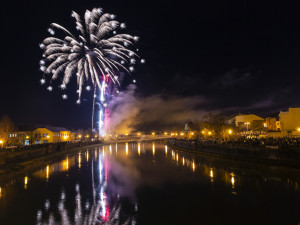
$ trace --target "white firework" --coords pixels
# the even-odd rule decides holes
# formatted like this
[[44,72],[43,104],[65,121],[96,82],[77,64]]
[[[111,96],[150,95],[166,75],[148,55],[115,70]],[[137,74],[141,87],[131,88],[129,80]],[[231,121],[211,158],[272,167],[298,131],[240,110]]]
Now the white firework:
[[133,67],[129,67],[130,64],[133,64],[132,57],[139,57],[133,49],[136,49],[134,43],[139,40],[139,37],[116,32],[117,29],[125,29],[126,25],[115,20],[116,16],[112,14],[102,13],[102,8],[94,8],[92,11],[86,10],[83,19],[74,10],[71,15],[75,20],[77,34],[73,34],[69,30],[58,24],[52,23],[48,31],[52,36],[56,34],[55,30],[63,31],[65,34],[64,38],[52,37],[45,38],[39,47],[43,50],[43,58],[40,62],[40,70],[45,73],[50,75],[50,81],[54,80],[60,77],[62,80],[61,89],[65,89],[74,74],[76,78],[78,87],[78,101],[79,103],[85,83],[90,82],[92,87],[101,88],[101,81],[105,75],[108,75],[114,84],[120,84],[116,76],[119,70],[124,70],[129,73],[134,71]]
[[40,82],[42,85],[45,84],[46,80],[45,82],[45,79],[42,78],[40,81]]

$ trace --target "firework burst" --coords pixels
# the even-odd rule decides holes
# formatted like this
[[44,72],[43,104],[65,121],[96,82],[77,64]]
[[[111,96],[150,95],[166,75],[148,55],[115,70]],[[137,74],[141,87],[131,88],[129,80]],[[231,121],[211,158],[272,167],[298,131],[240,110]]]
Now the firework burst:
[[[58,24],[52,23],[48,31],[52,37],[48,37],[40,44],[40,48],[43,49],[43,58],[40,62],[40,69],[43,73],[43,78],[39,81],[42,85],[46,84],[47,77],[50,83],[46,88],[51,92],[54,88],[51,81],[58,79],[61,81],[59,88],[63,90],[66,89],[72,77],[75,76],[77,81],[77,88],[78,100],[76,101],[79,105],[83,90],[89,91],[93,88],[106,89],[102,85],[102,81],[108,77],[110,82],[114,85],[119,85],[118,74],[119,70],[123,70],[129,73],[135,71],[133,66],[139,59],[142,64],[145,59],[140,59],[136,52],[135,44],[139,39],[139,37],[119,32],[126,28],[126,24],[117,22],[115,14],[103,13],[102,8],[94,8],[92,11],[86,10],[83,19],[77,13],[73,11],[71,15],[75,20],[77,34],[72,34],[69,30]],[[62,31],[64,35],[63,38],[55,37],[57,31]],[[67,100],[67,95],[63,93],[62,98]]]

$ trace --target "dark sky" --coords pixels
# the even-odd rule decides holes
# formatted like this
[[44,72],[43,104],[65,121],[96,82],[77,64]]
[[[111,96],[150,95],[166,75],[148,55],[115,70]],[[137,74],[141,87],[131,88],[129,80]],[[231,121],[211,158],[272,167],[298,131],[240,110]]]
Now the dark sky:
[[48,35],[47,29],[52,21],[70,28],[74,27],[74,21],[70,16],[72,9],[82,15],[87,8],[102,7],[107,12],[116,14],[118,20],[126,22],[129,33],[140,36],[140,53],[148,62],[144,65],[138,67],[134,76],[137,80],[139,95],[146,96],[160,93],[164,96],[173,95],[180,97],[199,95],[207,99],[207,103],[201,106],[206,110],[219,110],[229,114],[237,112],[265,114],[269,112],[275,112],[300,105],[300,10],[299,1],[282,1],[240,0],[234,1],[224,0],[196,1],[154,0],[150,1],[132,0],[111,0],[107,1],[85,0],[66,0],[14,1],[1,2],[1,31],[2,43],[1,47],[0,116],[7,114],[18,124],[48,124],[76,128],[89,126],[91,118],[91,101],[85,102],[79,106],[75,104],[75,99],[62,100],[60,93],[49,92],[38,83],[42,75],[39,69],[39,62],[42,53],[38,45]]

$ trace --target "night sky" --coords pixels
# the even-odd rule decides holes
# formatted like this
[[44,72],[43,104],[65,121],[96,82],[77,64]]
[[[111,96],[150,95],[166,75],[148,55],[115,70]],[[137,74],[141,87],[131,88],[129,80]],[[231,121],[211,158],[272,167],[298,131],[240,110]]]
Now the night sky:
[[[244,0],[230,1],[226,0],[202,1],[178,1],[154,0],[150,1],[124,0],[95,1],[89,0],[52,0],[28,1],[6,1],[1,3],[1,47],[0,116],[7,114],[18,124],[48,124],[70,128],[85,128],[90,125],[91,115],[91,100],[84,102],[79,106],[75,104],[75,99],[62,100],[61,93],[49,92],[38,83],[43,73],[38,69],[42,53],[39,44],[48,34],[47,29],[52,21],[69,28],[74,29],[74,21],[70,15],[72,9],[82,15],[86,9],[101,7],[107,12],[116,14],[119,22],[126,21],[128,33],[140,36],[139,51],[147,63],[138,67],[133,76],[137,81],[137,94],[144,97],[154,95],[183,97],[199,95],[208,100],[198,106],[205,110],[216,110],[229,115],[235,113],[257,113],[264,116],[291,107],[300,107],[300,10],[299,1],[278,1]],[[129,82],[128,78],[122,86],[124,90]]]

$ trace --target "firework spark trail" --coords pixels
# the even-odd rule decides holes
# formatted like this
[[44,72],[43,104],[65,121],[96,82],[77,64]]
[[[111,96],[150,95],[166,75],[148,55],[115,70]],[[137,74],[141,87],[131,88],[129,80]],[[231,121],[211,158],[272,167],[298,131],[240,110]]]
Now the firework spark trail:
[[[47,90],[51,91],[54,89],[53,84],[57,77],[61,79],[60,87],[64,92],[72,77],[76,75],[78,100],[75,102],[80,105],[83,90],[90,91],[91,87],[105,91],[106,86],[101,84],[101,80],[105,80],[107,76],[111,85],[120,85],[117,75],[121,69],[129,73],[134,71],[134,65],[139,57],[136,53],[135,44],[139,39],[139,37],[117,32],[119,30],[125,29],[126,25],[115,20],[115,15],[103,12],[102,8],[94,8],[92,11],[86,10],[83,19],[73,10],[71,15],[75,20],[77,34],[73,34],[69,30],[58,24],[52,23],[47,31],[53,36],[45,38],[39,47],[43,50],[43,58],[40,62],[40,69],[43,73],[43,78],[39,81],[42,85],[46,84],[46,77],[50,80]],[[64,33],[66,35],[62,38],[54,37],[56,30]],[[63,93],[61,98],[68,99],[67,94]],[[139,61],[144,64],[144,58]],[[101,102],[101,105],[108,104]],[[94,104],[95,96],[92,103]]]

